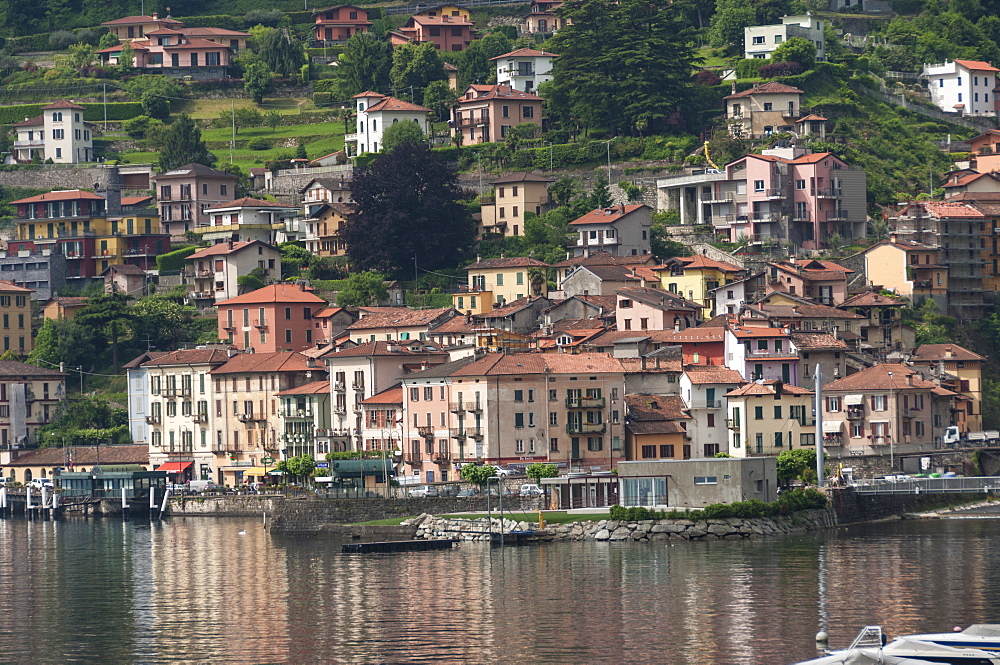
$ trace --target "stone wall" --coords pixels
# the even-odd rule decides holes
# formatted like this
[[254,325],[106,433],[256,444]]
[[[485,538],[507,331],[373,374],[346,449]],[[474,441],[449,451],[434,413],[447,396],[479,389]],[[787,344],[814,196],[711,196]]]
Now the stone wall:
[[288,500],[279,496],[215,496],[195,497],[183,496],[170,500],[168,507],[168,515],[228,517],[260,517],[266,513],[269,517],[277,511]]
[[96,182],[103,187],[110,183],[118,183],[120,178],[117,167],[111,166],[94,166],[85,168],[62,168],[56,167],[22,168],[6,171],[0,171],[0,185],[8,187],[21,187],[37,189],[57,190],[74,189],[93,189]]
[[896,517],[908,512],[917,512],[941,507],[952,502],[968,503],[985,500],[988,495],[968,494],[951,495],[947,494],[895,494],[861,495],[856,493],[853,488],[831,489],[829,496],[839,524],[846,524],[877,521]]
[[832,528],[837,525],[836,514],[831,510],[800,511],[792,516],[762,519],[706,519],[698,520],[676,519],[629,521],[604,520],[579,522],[553,526],[538,531],[537,523],[521,521],[481,518],[472,520],[424,515],[402,523],[416,527],[415,539],[489,540],[491,533],[518,531],[536,530],[531,540],[549,541],[558,540],[627,541],[650,542],[673,540],[733,540],[775,536],[783,534]]

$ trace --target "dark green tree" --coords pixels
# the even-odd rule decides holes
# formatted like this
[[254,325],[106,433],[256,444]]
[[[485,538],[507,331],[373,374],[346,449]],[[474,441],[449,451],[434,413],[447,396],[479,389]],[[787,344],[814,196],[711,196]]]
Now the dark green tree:
[[122,293],[111,293],[91,298],[87,305],[79,311],[73,321],[95,331],[98,353],[104,353],[109,347],[111,354],[111,361],[116,374],[120,368],[119,350],[121,342],[132,338],[134,330],[134,321],[128,303],[129,297]]
[[742,56],[744,52],[744,28],[757,24],[757,14],[749,0],[719,0],[716,5],[716,11],[710,22],[709,38],[712,46],[728,49],[731,53],[738,53]]
[[31,352],[28,357],[28,362],[46,368],[58,367],[63,362],[67,368],[80,367],[91,367],[95,356],[94,330],[73,320],[61,319],[46,319],[37,335]]
[[234,198],[238,199],[249,195],[252,190],[251,180],[248,174],[242,170],[240,166],[235,164],[225,164],[218,169],[234,176],[236,180],[234,187]]
[[425,145],[428,140],[417,122],[407,121],[403,121],[388,126],[383,133],[382,151],[386,152],[391,151],[400,145],[407,144]]
[[422,105],[431,109],[434,115],[433,120],[436,122],[444,122],[449,120],[450,116],[450,111],[454,102],[457,97],[457,93],[451,88],[448,81],[444,80],[437,80],[428,84],[424,90]]
[[812,68],[815,63],[816,53],[816,48],[813,42],[801,37],[791,37],[786,41],[779,45],[772,54],[771,59],[775,62],[797,62],[807,69]]
[[393,53],[390,80],[396,92],[397,97],[412,89],[414,94],[410,101],[414,103],[419,103],[426,88],[431,82],[447,80],[447,76],[439,52],[432,43],[427,42],[405,44],[396,48]]
[[415,259],[426,270],[453,266],[457,258],[469,248],[474,235],[474,223],[467,207],[461,203],[461,194],[453,166],[423,145],[404,144],[389,152],[380,154],[371,164],[355,171],[352,189],[355,210],[349,214],[343,233],[348,252],[356,268],[381,272],[398,277],[413,267]]
[[255,61],[245,65],[243,75],[245,92],[258,104],[262,103],[264,96],[274,90],[274,83],[271,72],[265,63],[259,61]]
[[298,73],[306,61],[304,52],[300,43],[280,29],[266,29],[254,38],[253,43],[254,50],[269,70],[280,76],[287,77]]
[[364,33],[356,33],[347,42],[344,52],[339,57],[335,74],[340,100],[348,100],[354,95],[365,91],[388,92],[391,85],[390,77],[393,55],[393,50],[391,44]]
[[376,272],[366,271],[351,274],[346,280],[346,284],[337,294],[337,306],[346,307],[372,306],[388,299],[388,291],[385,285],[385,276]]
[[496,82],[496,65],[490,59],[504,54],[513,50],[513,42],[505,33],[494,31],[487,34],[481,39],[473,41],[465,51],[461,52],[457,65],[459,69],[459,86],[460,90],[471,84],[491,84]]
[[122,444],[130,442],[128,430],[128,414],[126,409],[112,403],[106,397],[94,395],[82,395],[77,398],[60,402],[51,421],[38,429],[38,438],[43,446],[65,445],[91,445],[95,443],[112,444]]
[[168,171],[189,163],[198,163],[210,166],[215,161],[215,157],[207,148],[201,136],[201,131],[187,114],[181,114],[162,134],[162,143],[160,150],[159,164],[161,171]]

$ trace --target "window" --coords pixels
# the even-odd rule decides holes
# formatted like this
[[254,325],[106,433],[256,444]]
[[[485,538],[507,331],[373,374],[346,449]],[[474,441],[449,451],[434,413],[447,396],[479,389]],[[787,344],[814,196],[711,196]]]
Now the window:
[[601,451],[603,448],[603,441],[602,437],[588,437],[588,451]]
[[763,420],[763,406],[755,406],[754,409],[755,416],[755,420]]
[[419,388],[414,387],[410,389],[410,400],[416,402],[414,401],[419,401]]
[[800,433],[800,446],[815,446],[815,433]]
[[871,397],[871,407],[872,411],[886,411],[886,395],[876,395]]
[[433,400],[433,387],[427,385],[424,389],[423,395],[424,401],[429,401]]
[[524,106],[522,112],[523,118],[528,119],[532,119],[534,116],[534,108],[531,106]]
[[774,433],[774,443],[775,447],[783,447],[783,433],[779,431]]
[[754,188],[755,192],[763,192],[765,188],[765,180],[754,180]]
[[774,417],[776,419],[781,419],[782,417],[782,408],[780,405],[776,405],[773,407]]
[[552,437],[554,438],[550,438],[550,442],[549,446],[550,452],[558,452],[558,438]]
[[553,427],[558,426],[558,413],[552,411],[549,415],[549,425]]
[[523,402],[524,400],[524,391],[522,390],[514,390],[514,401],[517,402]]
[[773,109],[773,103],[769,102],[765,102],[763,105],[763,110],[766,111],[772,111]]
[[805,190],[806,186],[806,181],[803,179],[799,179],[795,181],[795,186],[797,190]]
[[673,458],[675,454],[674,448],[674,444],[665,444],[659,446],[661,458]]
[[838,412],[841,410],[840,405],[840,397],[827,397],[827,412]]
[[752,42],[754,45],[763,44],[765,43],[765,37],[763,36],[755,36],[752,38]]
[[717,476],[694,476],[694,485],[713,485],[717,484]]
[[641,457],[645,459],[656,458],[656,445],[643,445],[641,448]]
[[519,412],[514,414],[514,426],[517,428],[524,428],[524,412]]

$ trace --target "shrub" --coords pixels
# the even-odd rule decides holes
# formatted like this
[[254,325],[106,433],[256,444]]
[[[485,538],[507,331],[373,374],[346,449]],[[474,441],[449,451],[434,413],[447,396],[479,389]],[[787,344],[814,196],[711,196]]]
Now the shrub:
[[758,71],[760,67],[771,63],[769,60],[751,58],[751,59],[738,60],[735,67],[738,79],[754,78],[758,76]]
[[771,78],[781,76],[792,76],[800,74],[805,71],[805,67],[801,63],[790,61],[788,62],[777,62],[772,64],[761,66],[758,70],[758,76],[765,78]]
[[249,140],[246,144],[246,147],[251,150],[266,150],[270,149],[270,145],[268,141],[262,137],[258,137]]
[[71,45],[77,43],[79,41],[72,31],[65,30],[56,30],[49,37],[49,46],[54,50],[65,50]]
[[711,86],[718,85],[722,80],[720,76],[714,72],[709,70],[703,70],[698,72],[698,73],[694,78],[695,83],[699,85]]
[[160,273],[178,271],[182,270],[185,264],[185,259],[199,249],[193,246],[188,246],[161,255],[157,257],[157,267]]
[[318,107],[331,105],[334,101],[332,92],[313,92],[313,102]]

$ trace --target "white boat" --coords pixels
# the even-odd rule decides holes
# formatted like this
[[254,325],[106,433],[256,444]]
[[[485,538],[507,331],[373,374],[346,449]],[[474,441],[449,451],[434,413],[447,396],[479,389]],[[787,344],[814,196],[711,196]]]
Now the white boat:
[[[982,646],[995,646],[1000,635],[1000,625],[980,624],[961,632],[903,636],[888,642],[879,626],[865,626],[848,649],[831,652],[826,656],[797,664],[799,665],[932,665],[944,663],[951,665],[1000,665],[1000,651]],[[971,642],[978,643],[979,647],[967,646]]]

